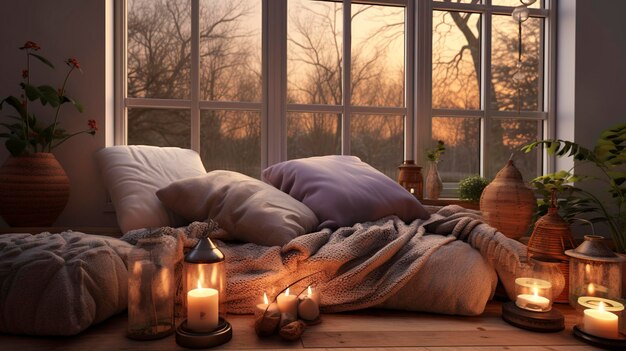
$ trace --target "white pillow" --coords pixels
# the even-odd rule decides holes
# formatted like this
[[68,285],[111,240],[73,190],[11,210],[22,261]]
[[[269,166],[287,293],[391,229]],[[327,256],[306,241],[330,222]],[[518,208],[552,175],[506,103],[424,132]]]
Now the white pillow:
[[106,148],[97,152],[96,157],[102,173],[104,183],[111,197],[116,213],[118,224],[123,234],[134,229],[167,226],[179,226],[187,224],[182,218],[165,208],[156,195],[157,190],[179,180],[205,174],[207,174],[198,153],[192,150],[173,147],[160,147],[137,145],[129,146],[115,146]]

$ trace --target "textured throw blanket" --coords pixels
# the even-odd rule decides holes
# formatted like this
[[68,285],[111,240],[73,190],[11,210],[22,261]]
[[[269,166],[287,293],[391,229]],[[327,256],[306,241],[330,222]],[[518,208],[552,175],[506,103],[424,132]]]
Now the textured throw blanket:
[[[417,220],[408,225],[396,217],[387,217],[374,222],[362,223],[332,231],[327,229],[298,237],[282,247],[266,247],[253,244],[237,244],[216,242],[226,257],[228,287],[227,294],[229,313],[252,313],[264,290],[272,297],[294,282],[303,279],[296,292],[312,283],[320,293],[323,312],[337,312],[365,308],[380,305],[393,296],[416,276],[424,266],[431,255],[444,245],[457,240],[466,242],[481,254],[475,263],[480,266],[485,261],[494,268],[511,297],[514,291],[513,278],[521,256],[525,251],[525,245],[508,238],[482,222],[480,215],[476,212],[452,205],[443,208],[426,220]],[[196,222],[183,229],[163,228],[162,233],[179,237],[189,249],[208,227],[206,223]],[[138,230],[128,233],[122,239],[133,243],[141,237],[148,235],[147,231]],[[449,281],[450,289],[472,289],[457,286],[455,281]],[[475,281],[489,283],[487,277],[476,277]],[[442,305],[438,310],[454,310]]]

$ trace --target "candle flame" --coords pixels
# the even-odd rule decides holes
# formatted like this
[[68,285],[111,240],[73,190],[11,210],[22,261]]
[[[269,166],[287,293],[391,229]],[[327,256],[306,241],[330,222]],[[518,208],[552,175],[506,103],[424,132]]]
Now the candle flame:
[[591,282],[588,286],[588,294],[590,295],[594,295],[595,293],[595,287]]
[[410,193],[413,194],[414,194],[415,191],[414,188],[410,188]]
[[598,310],[601,311],[605,311],[605,306],[603,301],[600,301],[599,305],[598,306]]
[[263,296],[264,304],[267,304],[265,305],[269,304],[269,302],[266,294],[264,291]]
[[308,296],[311,297],[312,297],[312,290],[310,285],[309,284],[307,291]]
[[285,292],[285,296],[289,296],[289,288],[287,288]]
[[197,283],[197,288],[200,289],[202,288],[200,280],[198,280]]
[[535,297],[538,297],[538,288],[536,287],[534,287],[532,288],[533,294]]
[[590,274],[591,272],[591,268],[590,264],[587,263],[585,266],[585,270],[586,274]]

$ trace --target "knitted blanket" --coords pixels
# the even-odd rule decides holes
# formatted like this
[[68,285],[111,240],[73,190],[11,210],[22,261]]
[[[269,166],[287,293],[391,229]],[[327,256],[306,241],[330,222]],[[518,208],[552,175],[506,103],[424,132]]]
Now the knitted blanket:
[[[320,292],[322,312],[337,312],[360,309],[379,305],[391,298],[410,282],[420,271],[431,256],[442,246],[457,240],[465,242],[481,253],[469,261],[470,267],[474,262],[478,266],[487,262],[497,273],[510,297],[514,296],[514,275],[519,263],[519,256],[524,254],[525,246],[519,242],[509,239],[495,229],[483,223],[478,212],[451,205],[441,209],[426,220],[417,220],[407,225],[394,215],[374,222],[362,223],[332,231],[327,229],[297,237],[283,247],[268,247],[251,244],[235,244],[214,240],[226,256],[228,313],[251,313],[265,290],[271,298],[296,281],[303,280],[291,290],[297,293],[311,283]],[[207,223],[195,222],[183,229],[163,228],[162,233],[179,237],[189,249],[207,228]],[[122,239],[132,243],[149,233],[144,230],[128,232]],[[477,270],[475,280],[490,284],[483,271]],[[458,289],[457,282],[450,280],[447,284],[452,289]],[[439,306],[431,311],[450,310],[447,306]],[[484,306],[480,306],[474,310],[481,311]],[[446,275],[440,279],[449,279]]]

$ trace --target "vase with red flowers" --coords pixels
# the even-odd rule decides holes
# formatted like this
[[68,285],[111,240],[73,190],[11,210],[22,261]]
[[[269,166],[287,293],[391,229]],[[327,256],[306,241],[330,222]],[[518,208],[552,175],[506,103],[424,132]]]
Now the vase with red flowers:
[[[82,114],[83,108],[79,102],[68,95],[67,86],[69,79],[75,71],[81,72],[80,63],[74,57],[64,61],[68,68],[61,85],[56,87],[48,84],[36,84],[31,74],[31,65],[36,63],[55,70],[54,64],[39,53],[42,48],[36,43],[28,41],[19,49],[25,54],[26,66],[21,72],[20,92],[19,96],[10,95],[0,101],[0,110],[11,111],[3,115],[4,121],[0,124],[4,129],[0,134],[0,138],[6,139],[5,145],[10,155],[0,169],[0,214],[10,226],[51,226],[66,206],[69,195],[69,180],[63,168],[52,153],[54,149],[76,135],[83,134],[95,135],[97,129],[96,120],[88,120],[86,129],[74,132],[69,132],[61,127],[60,122],[62,107],[69,104]],[[34,104],[42,105],[36,110],[44,115],[36,116],[32,108]]]

